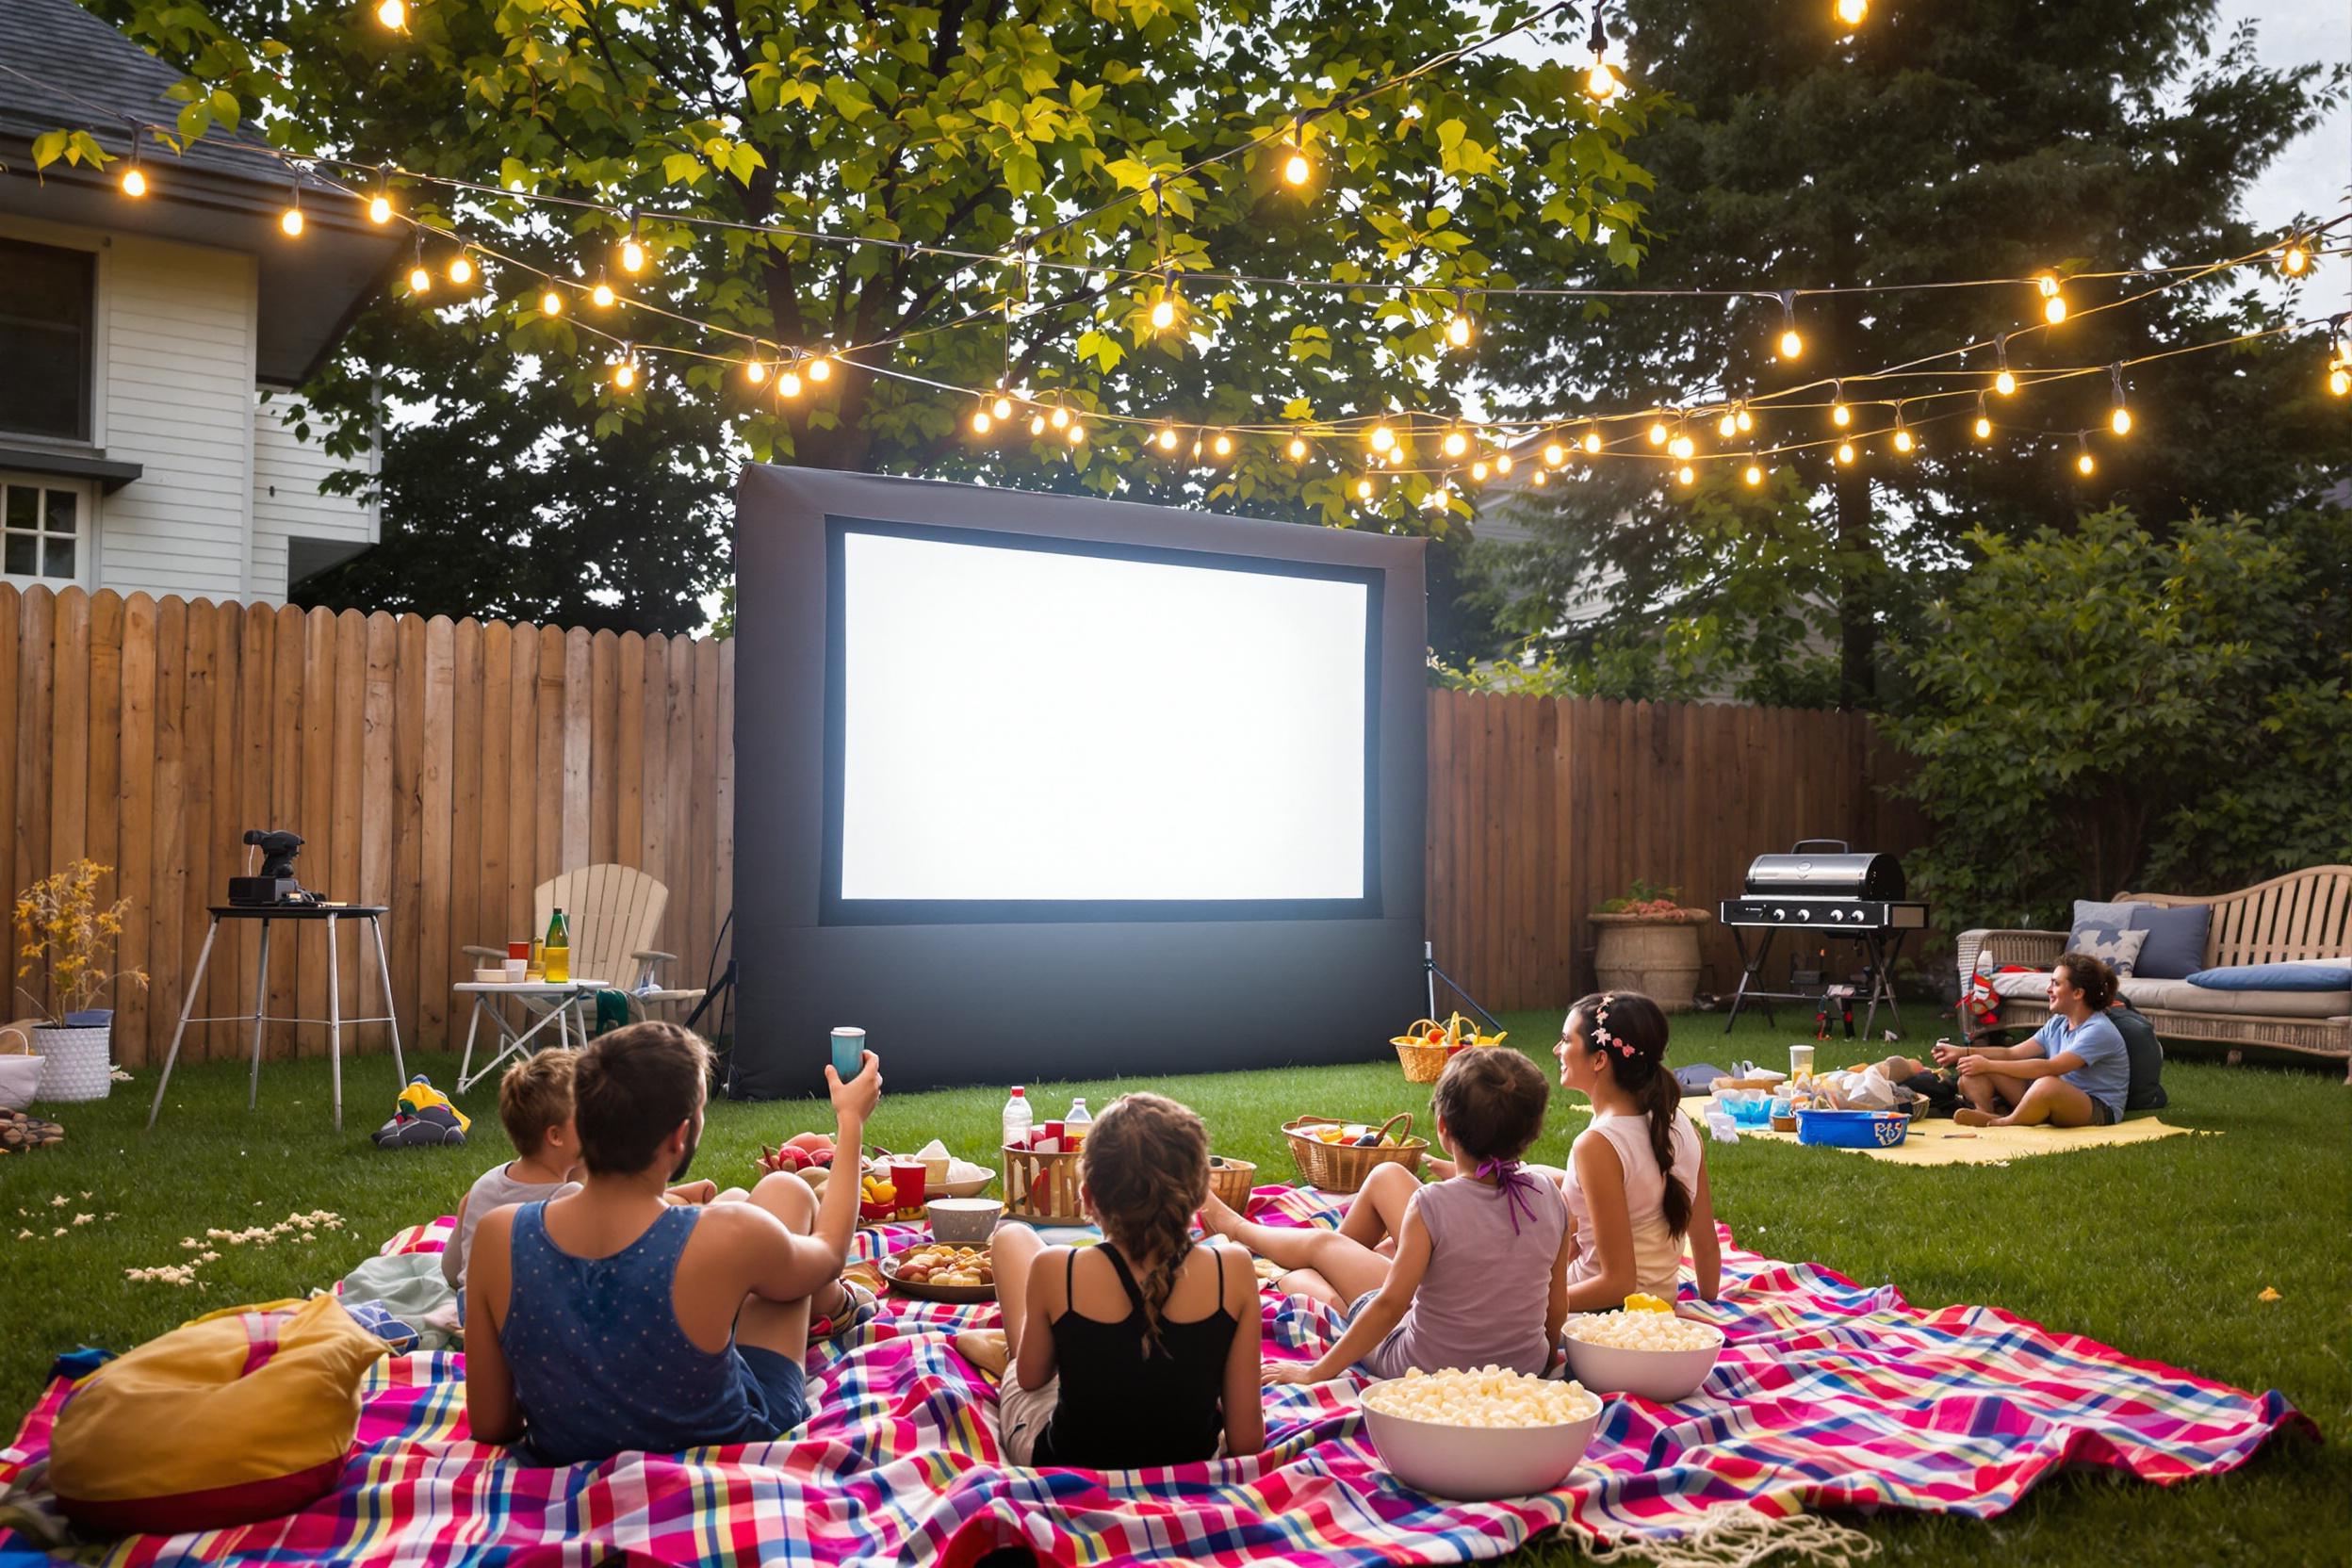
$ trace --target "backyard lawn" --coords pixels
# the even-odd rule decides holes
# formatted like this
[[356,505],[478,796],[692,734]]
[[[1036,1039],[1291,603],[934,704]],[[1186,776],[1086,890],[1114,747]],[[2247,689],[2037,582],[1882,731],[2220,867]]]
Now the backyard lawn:
[[[2352,1464],[2341,1444],[2352,1417],[2346,1305],[2352,1301],[2352,1093],[2329,1066],[2230,1067],[2194,1055],[2168,1068],[2169,1122],[2215,1134],[1984,1168],[1896,1168],[1853,1154],[1755,1143],[1708,1149],[1717,1210],[1743,1246],[1782,1258],[1815,1260],[1866,1283],[1892,1282],[1916,1304],[1985,1303],[2257,1391],[2278,1388],[2329,1436],[2325,1446],[2287,1438],[2234,1475],[2165,1491],[2093,1473],[2059,1478],[1994,1525],[1902,1515],[1860,1522],[1896,1560],[1947,1562],[2329,1562],[2352,1559]],[[142,1134],[151,1070],[98,1105],[56,1107],[71,1135],[62,1150],[0,1159],[0,1216],[10,1240],[0,1286],[0,1413],[12,1432],[57,1352],[84,1342],[122,1349],[201,1312],[330,1283],[400,1226],[450,1211],[479,1170],[508,1154],[487,1086],[469,1097],[476,1140],[466,1149],[377,1152],[364,1135],[390,1110],[389,1061],[346,1063],[347,1132],[330,1133],[323,1061],[269,1063],[258,1114],[244,1111],[245,1072],[234,1062],[182,1069],[156,1132]],[[1119,1090],[1147,1086],[1183,1098],[1208,1118],[1217,1152],[1260,1162],[1263,1181],[1295,1177],[1278,1124],[1304,1112],[1376,1119],[1406,1107],[1426,1113],[1427,1089],[1403,1084],[1392,1060],[1354,1067],[1030,1086],[1049,1115],[1081,1092],[1097,1110]],[[939,1135],[967,1157],[990,1148],[1004,1088],[886,1096],[870,1138],[899,1149]],[[830,1123],[821,1104],[714,1104],[694,1174],[741,1180],[759,1143]],[[264,1245],[222,1246],[190,1286],[128,1281],[125,1269],[188,1263],[182,1240],[318,1210],[339,1214],[343,1227]],[[1684,1020],[1669,1061],[1780,1058],[1792,1032],[1747,1022],[1727,1040],[1713,1019]],[[1548,1044],[1556,1016],[1507,1016],[1514,1043]],[[1557,1164],[1579,1118],[1556,1116],[1537,1156]],[[411,1064],[447,1084],[453,1059],[428,1056]],[[1564,1547],[1537,1547],[1522,1561],[1570,1561]],[[1859,1058],[1857,1046],[1824,1047],[1825,1065]]]

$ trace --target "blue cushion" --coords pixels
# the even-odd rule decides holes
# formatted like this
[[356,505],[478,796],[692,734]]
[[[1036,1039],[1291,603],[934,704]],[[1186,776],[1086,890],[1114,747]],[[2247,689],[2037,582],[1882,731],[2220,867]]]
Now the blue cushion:
[[2150,933],[2137,958],[2136,975],[2145,979],[2183,979],[2206,966],[2205,951],[2212,913],[2211,906],[2197,905],[2172,908],[2135,904],[2131,906],[2130,927]]
[[2326,991],[2352,989],[2352,959],[2323,959],[2219,968],[2197,971],[2185,976],[2189,984],[2218,990]]

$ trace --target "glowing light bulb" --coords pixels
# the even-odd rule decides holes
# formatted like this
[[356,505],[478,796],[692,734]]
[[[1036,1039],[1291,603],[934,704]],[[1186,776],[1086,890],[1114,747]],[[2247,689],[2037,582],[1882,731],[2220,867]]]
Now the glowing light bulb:
[[1852,420],[1851,408],[1839,400],[1833,402],[1831,416],[1834,424],[1841,428],[1850,427]]
[[591,299],[593,303],[599,308],[610,308],[615,303],[616,295],[606,280],[600,275],[591,291]]
[[1686,464],[1678,469],[1676,477],[1679,483],[1686,486],[1694,482],[1695,471],[1690,465]]
[[1565,463],[1567,455],[1566,450],[1561,445],[1555,441],[1546,444],[1542,454],[1544,462],[1551,467],[1558,468]]
[[1856,459],[1856,451],[1852,442],[1841,442],[1836,451],[1836,460],[1842,465],[1852,465]]
[[1001,421],[1010,418],[1013,409],[1012,400],[1001,393],[994,398],[990,405],[990,411],[994,418]]
[[1220,431],[1214,438],[1211,444],[1211,449],[1217,457],[1223,458],[1231,455],[1233,444],[1230,435]]
[[1459,430],[1449,430],[1444,437],[1441,447],[1446,456],[1458,459],[1467,451],[1469,443],[1466,434]]
[[763,384],[768,375],[767,366],[756,356],[746,363],[744,373],[746,382],[755,386]]
[[1067,407],[1057,406],[1052,412],[1049,421],[1052,427],[1057,430],[1065,429],[1070,425],[1071,416]]
[[387,196],[379,193],[371,198],[368,211],[370,221],[379,225],[388,223],[393,215],[393,206]]
[[625,271],[633,274],[642,270],[646,262],[646,252],[642,242],[633,234],[623,242],[619,252],[620,264]]
[[2079,452],[2075,466],[2079,473],[2087,477],[2094,473],[2096,468],[2095,459],[2090,451],[2085,449]]
[[299,237],[304,230],[305,219],[302,209],[297,205],[288,207],[282,212],[279,222],[282,232],[289,237]]
[[1033,414],[1029,428],[1033,437],[1042,436],[1047,429],[1047,423],[1044,414]]
[[1487,462],[1481,460],[1473,464],[1470,471],[1473,481],[1482,482],[1490,476],[1491,469]]
[[1838,21],[1849,29],[1857,27],[1866,20],[1869,9],[1869,0],[1835,0],[1834,13]]
[[1763,468],[1752,461],[1743,469],[1743,478],[1746,484],[1751,487],[1760,486],[1765,477]]
[[1164,290],[1152,305],[1149,319],[1153,330],[1163,332],[1170,329],[1175,323],[1177,313],[1176,299],[1172,290]]
[[984,436],[989,433],[995,422],[988,409],[984,407],[974,410],[970,418],[970,427],[973,434]]
[[1294,436],[1288,442],[1285,449],[1287,456],[1294,462],[1303,461],[1308,453],[1307,444],[1301,437]]
[[1471,318],[1464,309],[1458,306],[1448,318],[1446,327],[1446,336],[1453,347],[1459,349],[1467,347],[1473,339],[1474,326]]
[[461,251],[451,260],[448,269],[448,276],[453,285],[464,286],[469,283],[475,275],[475,267],[466,253]]
[[1661,421],[1654,421],[1648,429],[1647,435],[1650,444],[1655,447],[1666,445],[1669,434],[1668,427]]
[[1607,103],[1612,100],[1624,90],[1624,83],[1615,71],[1606,60],[1595,58],[1585,76],[1584,91],[1596,102]]
[[632,389],[638,380],[638,369],[634,358],[629,358],[616,363],[613,368],[612,382],[616,389],[626,391]]
[[1980,440],[1989,440],[1993,433],[1993,425],[1987,416],[1980,413],[1973,421],[1972,430],[1975,437]]
[[1494,471],[1507,476],[1512,471],[1513,460],[1510,452],[1504,452],[1497,455],[1494,462]]
[[1784,330],[1778,340],[1778,351],[1781,358],[1792,361],[1801,358],[1804,349],[1804,338],[1795,328],[1791,327]]
[[1754,427],[1754,418],[1743,403],[1737,411],[1735,424],[1737,431],[1742,433],[1750,433]]
[[560,317],[563,313],[564,300],[560,291],[551,286],[543,290],[539,298],[539,308],[542,315],[548,318]]
[[432,279],[429,270],[419,263],[412,268],[408,275],[408,285],[412,294],[422,295],[429,293],[432,284]]
[[2300,276],[2307,270],[2310,261],[2310,253],[2298,236],[2290,239],[2282,249],[2280,262],[2281,270],[2291,276]]
[[125,196],[134,199],[142,198],[148,191],[148,181],[136,160],[124,172],[120,183],[120,188]]
[[407,8],[405,0],[382,0],[375,8],[375,15],[380,24],[387,29],[398,31],[404,29],[407,19]]
[[1597,455],[1603,449],[1603,439],[1596,428],[1588,428],[1584,433],[1580,443],[1585,452],[1590,455]]
[[1358,480],[1355,489],[1358,499],[1364,501],[1370,501],[1374,492],[1373,481],[1368,477]]
[[1669,446],[1669,452],[1677,459],[1687,461],[1695,453],[1695,442],[1687,434],[1676,434]]
[[1906,454],[1912,451],[1917,444],[1909,429],[1899,426],[1893,435],[1893,446],[1898,452]]
[[1532,484],[1537,487],[1545,487],[1548,482],[1548,473],[1540,469],[1532,475]]
[[1720,438],[1729,439],[1737,433],[1739,428],[1736,416],[1733,413],[1727,411],[1719,418],[1717,426]]
[[787,400],[797,398],[803,390],[803,379],[797,370],[787,368],[778,376],[776,391],[779,398]]
[[2016,377],[2004,367],[1998,373],[1993,384],[1995,391],[2004,397],[2014,395],[2017,389]]
[[2352,372],[2341,365],[2331,369],[2328,379],[2328,387],[2331,394],[2339,398],[2352,395]]
[[1301,149],[1294,146],[1286,156],[1282,168],[1282,176],[1286,183],[1294,187],[1304,186],[1312,176],[1312,164]]
[[1385,453],[1395,449],[1397,440],[1394,432],[1388,425],[1381,424],[1375,427],[1370,433],[1369,443],[1375,452]]
[[1176,450],[1179,443],[1178,433],[1171,427],[1164,427],[1154,435],[1154,443],[1161,451],[1170,454]]
[[1086,438],[1086,430],[1082,422],[1070,422],[1065,432],[1065,440],[1073,447],[1082,444]]
[[820,353],[808,362],[807,372],[808,379],[811,382],[821,384],[828,381],[832,373],[832,361],[829,355]]
[[2067,317],[2067,305],[2064,296],[2053,294],[2044,302],[2044,314],[2046,321],[2051,325],[2061,324]]
[[2111,412],[2110,427],[2115,435],[2129,435],[2133,424],[2132,416],[2128,408],[2118,404]]

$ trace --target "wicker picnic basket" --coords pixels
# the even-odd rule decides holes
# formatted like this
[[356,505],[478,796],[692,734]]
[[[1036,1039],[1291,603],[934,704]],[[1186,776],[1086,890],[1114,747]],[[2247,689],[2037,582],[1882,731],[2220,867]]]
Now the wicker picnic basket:
[[1049,1226],[1082,1226],[1089,1223],[1080,1200],[1079,1151],[1045,1153],[1005,1145],[1002,1150],[1002,1174],[1005,1217]]
[[[1505,1037],[1505,1034],[1480,1035],[1475,1022],[1458,1012],[1443,1022],[1428,1017],[1415,1021],[1404,1035],[1391,1037],[1406,1080],[1413,1083],[1435,1083],[1452,1056],[1464,1048],[1499,1044]],[[1427,1037],[1432,1031],[1442,1032],[1442,1039],[1431,1043]]]
[[1211,1165],[1209,1171],[1209,1191],[1237,1212],[1246,1212],[1248,1202],[1253,1190],[1257,1167],[1251,1162],[1220,1156],[1220,1163]]
[[1401,1111],[1376,1129],[1384,1136],[1401,1121],[1404,1128],[1396,1146],[1364,1146],[1325,1143],[1312,1135],[1310,1129],[1323,1125],[1348,1125],[1343,1119],[1324,1117],[1301,1117],[1282,1125],[1302,1180],[1325,1191],[1343,1194],[1359,1191],[1376,1166],[1394,1162],[1417,1172],[1428,1147],[1427,1140],[1412,1136],[1413,1114]]

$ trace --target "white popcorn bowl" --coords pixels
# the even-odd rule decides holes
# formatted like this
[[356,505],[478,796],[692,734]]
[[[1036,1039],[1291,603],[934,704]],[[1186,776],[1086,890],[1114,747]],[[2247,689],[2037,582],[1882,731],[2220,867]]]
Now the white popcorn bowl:
[[1430,1496],[1458,1501],[1483,1501],[1542,1494],[1559,1487],[1580,1463],[1608,1404],[1593,1391],[1598,1405],[1591,1415],[1574,1422],[1542,1427],[1478,1428],[1426,1422],[1382,1413],[1364,1397],[1388,1384],[1375,1381],[1359,1396],[1368,1432],[1381,1463],[1401,1484]]
[[1614,1348],[1586,1342],[1571,1336],[1566,1341],[1570,1375],[1593,1393],[1629,1393],[1658,1403],[1671,1403],[1690,1397],[1705,1384],[1722,1352],[1722,1331],[1715,1329],[1716,1342],[1712,1347],[1687,1350],[1648,1350]]

